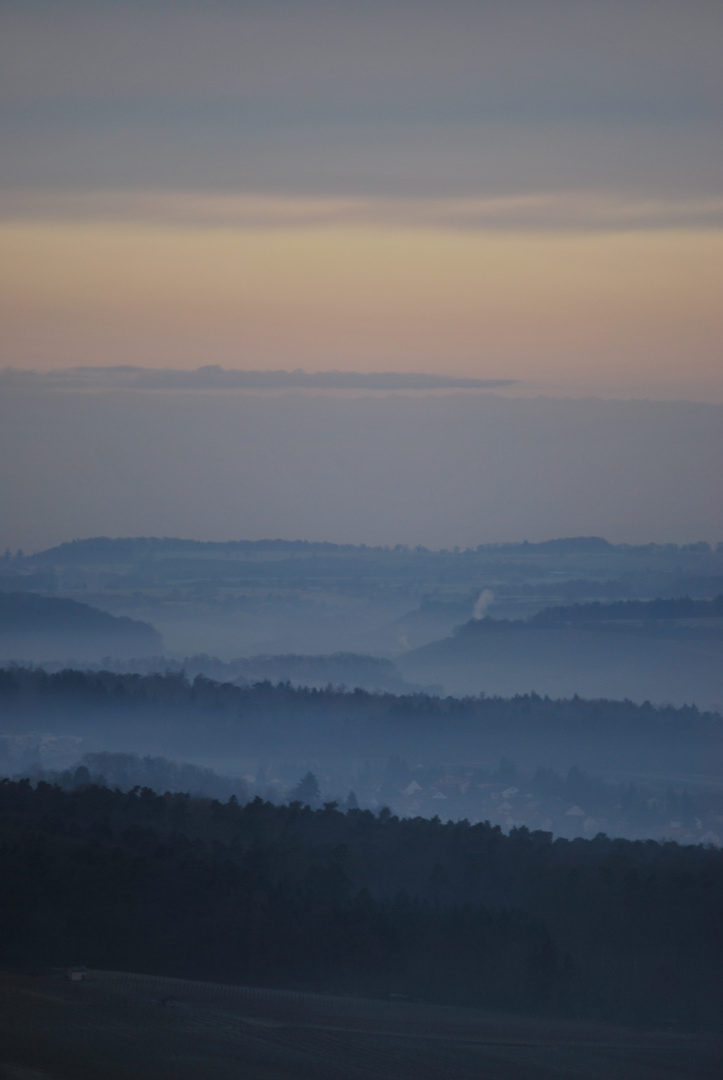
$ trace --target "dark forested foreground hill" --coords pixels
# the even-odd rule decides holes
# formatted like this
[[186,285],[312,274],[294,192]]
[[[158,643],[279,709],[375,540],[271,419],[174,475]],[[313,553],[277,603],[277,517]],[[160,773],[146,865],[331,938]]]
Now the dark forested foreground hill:
[[0,907],[3,917],[0,963],[13,968],[70,964],[303,991],[403,997],[450,1005],[470,1005],[551,1015],[716,1030],[723,1014],[723,853],[712,848],[607,840],[552,841],[549,834],[515,830],[507,837],[492,826],[398,818],[359,810],[342,813],[330,805],[315,811],[298,803],[281,807],[257,799],[244,806],[138,789],[127,794],[93,786],[69,793],[49,784],[0,783]]

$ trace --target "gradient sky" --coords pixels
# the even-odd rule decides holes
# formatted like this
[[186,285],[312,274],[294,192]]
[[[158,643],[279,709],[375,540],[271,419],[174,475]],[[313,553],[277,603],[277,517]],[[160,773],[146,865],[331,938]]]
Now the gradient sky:
[[575,0],[298,2],[24,2],[0,4],[0,366],[45,370],[73,365],[135,364],[192,368],[211,363],[232,367],[424,371],[519,380],[532,391],[677,398],[723,403],[723,315],[722,6],[718,0]]

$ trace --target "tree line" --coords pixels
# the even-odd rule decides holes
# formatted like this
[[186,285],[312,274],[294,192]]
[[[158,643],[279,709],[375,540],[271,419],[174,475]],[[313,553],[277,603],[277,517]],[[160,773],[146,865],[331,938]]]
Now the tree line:
[[442,696],[421,692],[401,694],[328,684],[325,688],[295,686],[290,683],[264,680],[247,685],[216,681],[201,674],[190,680],[182,670],[147,674],[67,668],[57,672],[49,672],[40,667],[12,664],[0,669],[0,704],[51,709],[53,705],[79,707],[126,706],[131,703],[238,712],[242,716],[251,710],[270,712],[292,707],[297,714],[313,711],[315,716],[343,712],[345,716],[377,717],[394,722],[412,718],[449,725],[457,722],[488,723],[503,726],[531,723],[541,728],[556,725],[569,730],[607,728],[621,732],[634,726],[637,732],[722,734],[723,718],[719,713],[702,711],[695,705],[674,706],[603,699],[583,699],[576,695],[567,699],[554,699],[531,692],[506,698],[481,694],[463,697]]

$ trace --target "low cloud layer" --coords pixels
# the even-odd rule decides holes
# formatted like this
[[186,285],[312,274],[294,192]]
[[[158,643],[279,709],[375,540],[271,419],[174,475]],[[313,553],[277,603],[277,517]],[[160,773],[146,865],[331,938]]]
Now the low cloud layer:
[[384,227],[414,229],[536,231],[671,229],[723,228],[723,197],[645,196],[621,191],[570,190],[529,192],[485,197],[370,197],[362,198],[286,196],[243,192],[160,190],[83,190],[79,191],[7,189],[0,193],[0,219],[9,222],[44,222],[69,223],[110,222],[214,228],[273,229],[324,227]]
[[427,391],[457,389],[491,389],[514,385],[515,380],[462,378],[430,373],[329,371],[309,373],[301,369],[264,371],[235,369],[227,370],[218,365],[208,365],[192,370],[145,368],[128,365],[105,367],[74,367],[51,372],[24,371],[8,368],[0,370],[0,387],[92,388],[122,388],[140,390],[292,389],[393,391],[406,390]]

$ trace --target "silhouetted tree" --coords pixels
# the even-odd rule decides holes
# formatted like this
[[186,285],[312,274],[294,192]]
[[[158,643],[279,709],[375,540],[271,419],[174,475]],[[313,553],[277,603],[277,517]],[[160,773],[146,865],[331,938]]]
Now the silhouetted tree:
[[304,804],[313,805],[319,801],[321,794],[317,778],[310,770],[306,773],[292,790],[290,797],[292,801],[299,801]]

